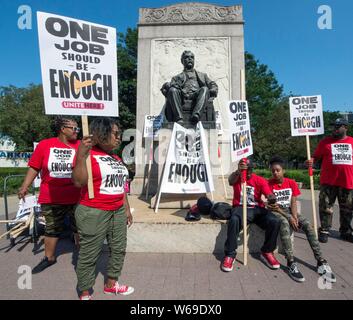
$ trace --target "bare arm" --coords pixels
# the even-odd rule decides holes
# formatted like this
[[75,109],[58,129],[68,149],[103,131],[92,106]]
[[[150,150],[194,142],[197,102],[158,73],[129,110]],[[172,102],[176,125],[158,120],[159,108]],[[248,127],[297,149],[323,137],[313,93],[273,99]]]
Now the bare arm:
[[130,227],[132,225],[133,221],[132,213],[131,212],[129,203],[128,198],[126,193],[124,193],[124,199],[125,213],[127,217],[128,226]]
[[87,185],[88,181],[88,173],[86,165],[86,159],[88,158],[89,154],[89,150],[91,149],[92,145],[92,140],[90,136],[85,136],[82,140],[77,152],[77,154],[76,163],[72,173],[72,180],[75,186],[79,188],[80,188]]
[[24,199],[28,192],[28,189],[37,175],[38,175],[39,171],[31,167],[28,170],[24,180],[20,188],[19,187],[18,195],[19,199]]
[[293,217],[293,218],[297,219],[298,217],[297,202],[297,197],[292,196],[291,201],[291,213]]
[[232,186],[236,183],[238,182],[240,175],[239,171],[237,170],[238,171],[233,172],[228,178],[229,185]]

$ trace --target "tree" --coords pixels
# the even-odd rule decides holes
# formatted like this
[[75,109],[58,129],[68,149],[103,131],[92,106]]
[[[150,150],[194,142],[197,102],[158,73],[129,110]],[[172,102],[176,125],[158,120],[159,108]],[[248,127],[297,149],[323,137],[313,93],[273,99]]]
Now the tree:
[[0,122],[0,132],[5,135],[9,136],[16,144],[16,150],[23,151],[33,151],[33,142],[38,141],[53,136],[51,125],[52,117],[49,117],[44,114],[44,105],[42,89],[41,85],[31,85],[26,88],[17,88],[13,86],[5,87],[0,87],[0,111],[1,115]]
[[135,127],[136,121],[136,108],[137,86],[137,46],[138,36],[137,29],[127,28],[126,34],[120,33],[118,35],[118,45],[117,50],[118,66],[119,88],[119,113],[120,123],[123,130]]

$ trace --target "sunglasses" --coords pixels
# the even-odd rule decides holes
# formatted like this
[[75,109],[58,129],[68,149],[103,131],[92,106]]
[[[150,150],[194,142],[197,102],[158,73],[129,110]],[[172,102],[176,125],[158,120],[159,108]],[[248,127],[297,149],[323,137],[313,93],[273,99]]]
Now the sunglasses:
[[74,132],[78,133],[82,130],[78,127],[72,126],[64,126],[64,128],[69,128],[73,130]]
[[113,133],[116,139],[117,139],[121,137],[121,131],[112,131],[112,135]]

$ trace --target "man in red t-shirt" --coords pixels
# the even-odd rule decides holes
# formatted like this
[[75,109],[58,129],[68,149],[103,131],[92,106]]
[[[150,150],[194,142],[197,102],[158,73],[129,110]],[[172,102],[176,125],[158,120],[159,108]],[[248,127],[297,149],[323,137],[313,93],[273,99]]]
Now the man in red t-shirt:
[[224,249],[225,255],[221,267],[223,271],[228,272],[232,271],[236,256],[237,240],[240,232],[243,227],[243,222],[242,187],[240,173],[243,170],[247,170],[247,222],[256,224],[265,231],[265,241],[261,251],[260,259],[271,269],[279,269],[280,265],[274,256],[273,253],[277,245],[277,238],[280,227],[280,220],[272,213],[266,209],[261,197],[263,195],[269,200],[275,200],[275,197],[272,193],[265,179],[252,173],[253,166],[251,161],[248,158],[247,161],[243,160],[239,162],[238,170],[229,176],[229,183],[233,188],[234,192],[233,201],[233,208],[232,213],[227,225],[227,238]]
[[328,241],[329,232],[332,226],[333,208],[335,202],[337,198],[340,209],[340,234],[341,238],[347,241],[353,242],[352,228],[351,224],[353,211],[353,205],[352,201],[353,195],[353,137],[347,136],[348,122],[344,119],[338,119],[332,124],[334,127],[332,135],[321,140],[313,155],[313,159],[307,162],[308,166],[312,166],[314,162],[322,161],[321,168],[320,184],[319,207],[321,226],[319,230],[319,241],[325,243]]

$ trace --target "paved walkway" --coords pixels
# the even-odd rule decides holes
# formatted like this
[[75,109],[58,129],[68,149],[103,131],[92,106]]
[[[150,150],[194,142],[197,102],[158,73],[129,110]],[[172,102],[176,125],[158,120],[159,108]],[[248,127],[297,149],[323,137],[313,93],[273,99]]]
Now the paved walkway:
[[[259,260],[257,256],[249,257],[249,263],[246,268],[238,261],[232,273],[225,273],[220,270],[220,261],[221,257],[210,254],[161,254],[127,253],[121,281],[135,287],[135,293],[127,297],[110,297],[103,295],[102,290],[104,274],[104,268],[107,258],[107,251],[102,255],[99,262],[94,297],[96,299],[109,299],[144,300],[148,299],[163,300],[176,299],[191,300],[196,299],[223,300],[246,299],[349,299],[353,299],[353,244],[338,240],[338,213],[336,207],[334,219],[334,229],[328,243],[321,246],[324,255],[331,265],[337,277],[337,283],[325,289],[315,271],[315,261],[304,234],[298,232],[295,237],[295,253],[298,258],[300,269],[306,278],[306,282],[299,284],[289,278],[284,269],[273,271],[269,269]],[[60,241],[58,249],[58,263],[40,274],[32,276],[32,290],[22,290],[18,288],[18,269],[21,265],[36,266],[43,254],[43,246],[32,252],[33,244],[23,242],[18,244],[9,251],[9,241],[0,239],[0,299],[77,299],[76,289],[76,278],[74,267],[76,258],[71,241],[66,238]],[[304,194],[302,206],[305,212],[310,212],[310,202]],[[279,255],[280,262],[284,265],[286,260]]]

